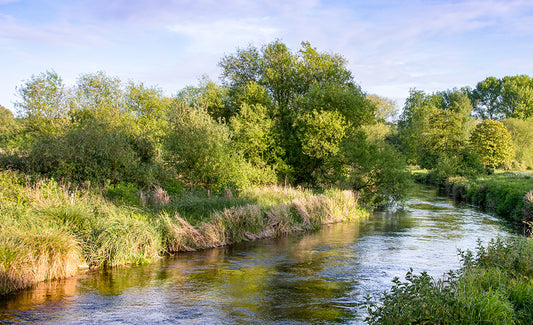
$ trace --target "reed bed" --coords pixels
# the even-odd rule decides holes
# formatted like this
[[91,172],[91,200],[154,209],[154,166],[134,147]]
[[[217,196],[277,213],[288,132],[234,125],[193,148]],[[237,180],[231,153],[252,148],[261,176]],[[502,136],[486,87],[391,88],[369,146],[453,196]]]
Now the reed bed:
[[51,179],[31,182],[22,175],[11,172],[0,172],[0,294],[4,294],[28,287],[42,281],[63,278],[75,275],[80,268],[109,267],[124,265],[148,263],[163,255],[216,247],[254,239],[282,236],[293,232],[314,230],[323,224],[365,217],[369,214],[357,204],[358,196],[348,191],[330,190],[316,196],[310,191],[279,187],[270,187],[251,189],[242,192],[237,199],[233,195],[196,197],[189,196],[180,204],[180,197],[169,197],[163,189],[157,188],[156,193],[160,199],[152,207],[118,205],[104,198],[101,190],[82,189],[66,184],[61,184]]

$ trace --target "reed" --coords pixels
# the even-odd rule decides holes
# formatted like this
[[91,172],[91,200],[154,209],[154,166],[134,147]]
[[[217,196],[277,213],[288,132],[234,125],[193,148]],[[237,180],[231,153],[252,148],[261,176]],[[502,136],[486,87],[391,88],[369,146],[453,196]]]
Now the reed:
[[[165,254],[202,249],[262,238],[282,236],[293,232],[315,230],[322,224],[343,221],[366,216],[367,212],[358,206],[358,197],[350,191],[328,190],[318,195],[308,190],[272,186],[245,190],[238,195],[196,195],[189,194],[171,198],[162,188],[155,188],[153,204],[128,206],[118,193],[124,186],[115,187],[111,190],[74,187],[70,184],[57,182],[52,179],[41,179],[32,181],[23,175],[11,172],[0,172],[0,260],[0,290],[2,294],[30,286],[41,281],[74,276],[80,267],[109,267],[121,265],[147,263]],[[110,192],[117,194],[111,201],[102,195]]]
[[42,281],[70,277],[77,273],[81,258],[80,252],[77,240],[64,229],[35,225],[28,227],[4,226],[0,232],[0,294],[4,294],[27,287]]

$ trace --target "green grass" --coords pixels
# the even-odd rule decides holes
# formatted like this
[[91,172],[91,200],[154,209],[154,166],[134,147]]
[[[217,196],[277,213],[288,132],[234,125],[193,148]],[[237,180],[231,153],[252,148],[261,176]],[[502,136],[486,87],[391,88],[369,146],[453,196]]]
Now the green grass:
[[465,201],[504,218],[516,224],[520,224],[524,219],[524,199],[527,193],[533,190],[533,175],[522,172],[502,172],[491,175],[481,176],[473,179],[469,179],[464,177],[450,177],[445,181],[444,186],[448,194],[461,201]]
[[183,194],[163,200],[159,197],[167,195],[160,187],[141,197],[130,184],[121,184],[101,189],[81,188],[59,183],[52,179],[31,180],[22,174],[5,171],[0,173],[0,286],[0,295],[27,287],[41,281],[67,277],[76,274],[79,267],[109,267],[122,265],[147,263],[165,254],[214,247],[254,239],[278,236],[298,231],[314,230],[323,224],[366,217],[369,213],[358,205],[358,197],[349,191],[329,190],[317,195],[310,191],[279,187],[250,188],[236,195]]

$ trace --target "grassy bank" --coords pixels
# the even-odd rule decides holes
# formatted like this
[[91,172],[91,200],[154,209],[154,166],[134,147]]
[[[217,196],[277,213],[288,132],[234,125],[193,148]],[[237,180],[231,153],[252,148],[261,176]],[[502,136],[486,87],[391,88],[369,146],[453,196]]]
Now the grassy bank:
[[458,176],[441,179],[436,183],[432,181],[432,175],[421,170],[414,170],[413,175],[417,181],[422,182],[431,183],[438,186],[448,195],[458,201],[469,203],[509,221],[513,224],[521,226],[524,225],[524,232],[527,236],[531,234],[531,222],[533,222],[533,174],[522,172],[501,172],[493,174],[467,178],[469,177]]
[[380,303],[369,303],[367,322],[371,324],[530,324],[533,317],[533,258],[533,239],[520,237],[506,240],[494,240],[486,247],[479,246],[476,255],[469,251],[460,253],[464,264],[460,271],[448,273],[444,278],[436,280],[424,273],[415,276],[411,271],[407,274],[405,282],[395,279],[392,289],[383,296]]
[[458,200],[468,202],[498,215],[503,216],[512,221],[520,222],[523,218],[525,204],[531,204],[525,197],[527,193],[533,190],[533,175],[527,173],[508,172],[484,176],[473,179],[469,179],[462,177],[451,177],[445,180],[444,187],[448,194]]
[[208,248],[254,239],[278,236],[298,231],[314,230],[323,224],[357,219],[366,216],[367,212],[358,205],[358,198],[353,192],[334,190],[328,190],[318,195],[310,191],[278,187],[270,187],[249,189],[235,196],[228,192],[222,196],[186,194],[180,197],[170,197],[159,188],[137,196],[127,195],[132,189],[115,187],[98,190],[77,188],[48,179],[33,181],[20,174],[7,171],[0,173],[0,275],[0,294],[6,294],[42,281],[73,276],[81,268],[147,263],[165,254]]

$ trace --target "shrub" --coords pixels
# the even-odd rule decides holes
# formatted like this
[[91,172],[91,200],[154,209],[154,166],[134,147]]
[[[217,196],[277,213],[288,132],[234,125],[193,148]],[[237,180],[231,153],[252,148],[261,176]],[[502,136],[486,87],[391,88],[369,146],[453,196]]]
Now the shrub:
[[372,297],[367,298],[368,313],[367,322],[371,324],[529,324],[533,316],[533,284],[530,279],[533,273],[531,262],[533,258],[533,242],[522,237],[492,240],[486,247],[478,245],[476,256],[470,251],[460,253],[464,264],[458,272],[449,272],[442,279],[434,280],[425,273],[414,275],[411,269],[407,274],[405,282],[395,278],[391,290],[384,293],[381,301],[371,301]]
[[116,183],[122,181],[131,181],[139,164],[139,159],[129,142],[126,134],[103,124],[96,124],[83,128],[75,128],[68,130],[65,134],[53,135],[44,135],[38,138],[30,153],[30,162],[32,170],[48,176],[53,176],[59,178],[64,178],[79,182],[90,181],[102,184],[107,180]]

